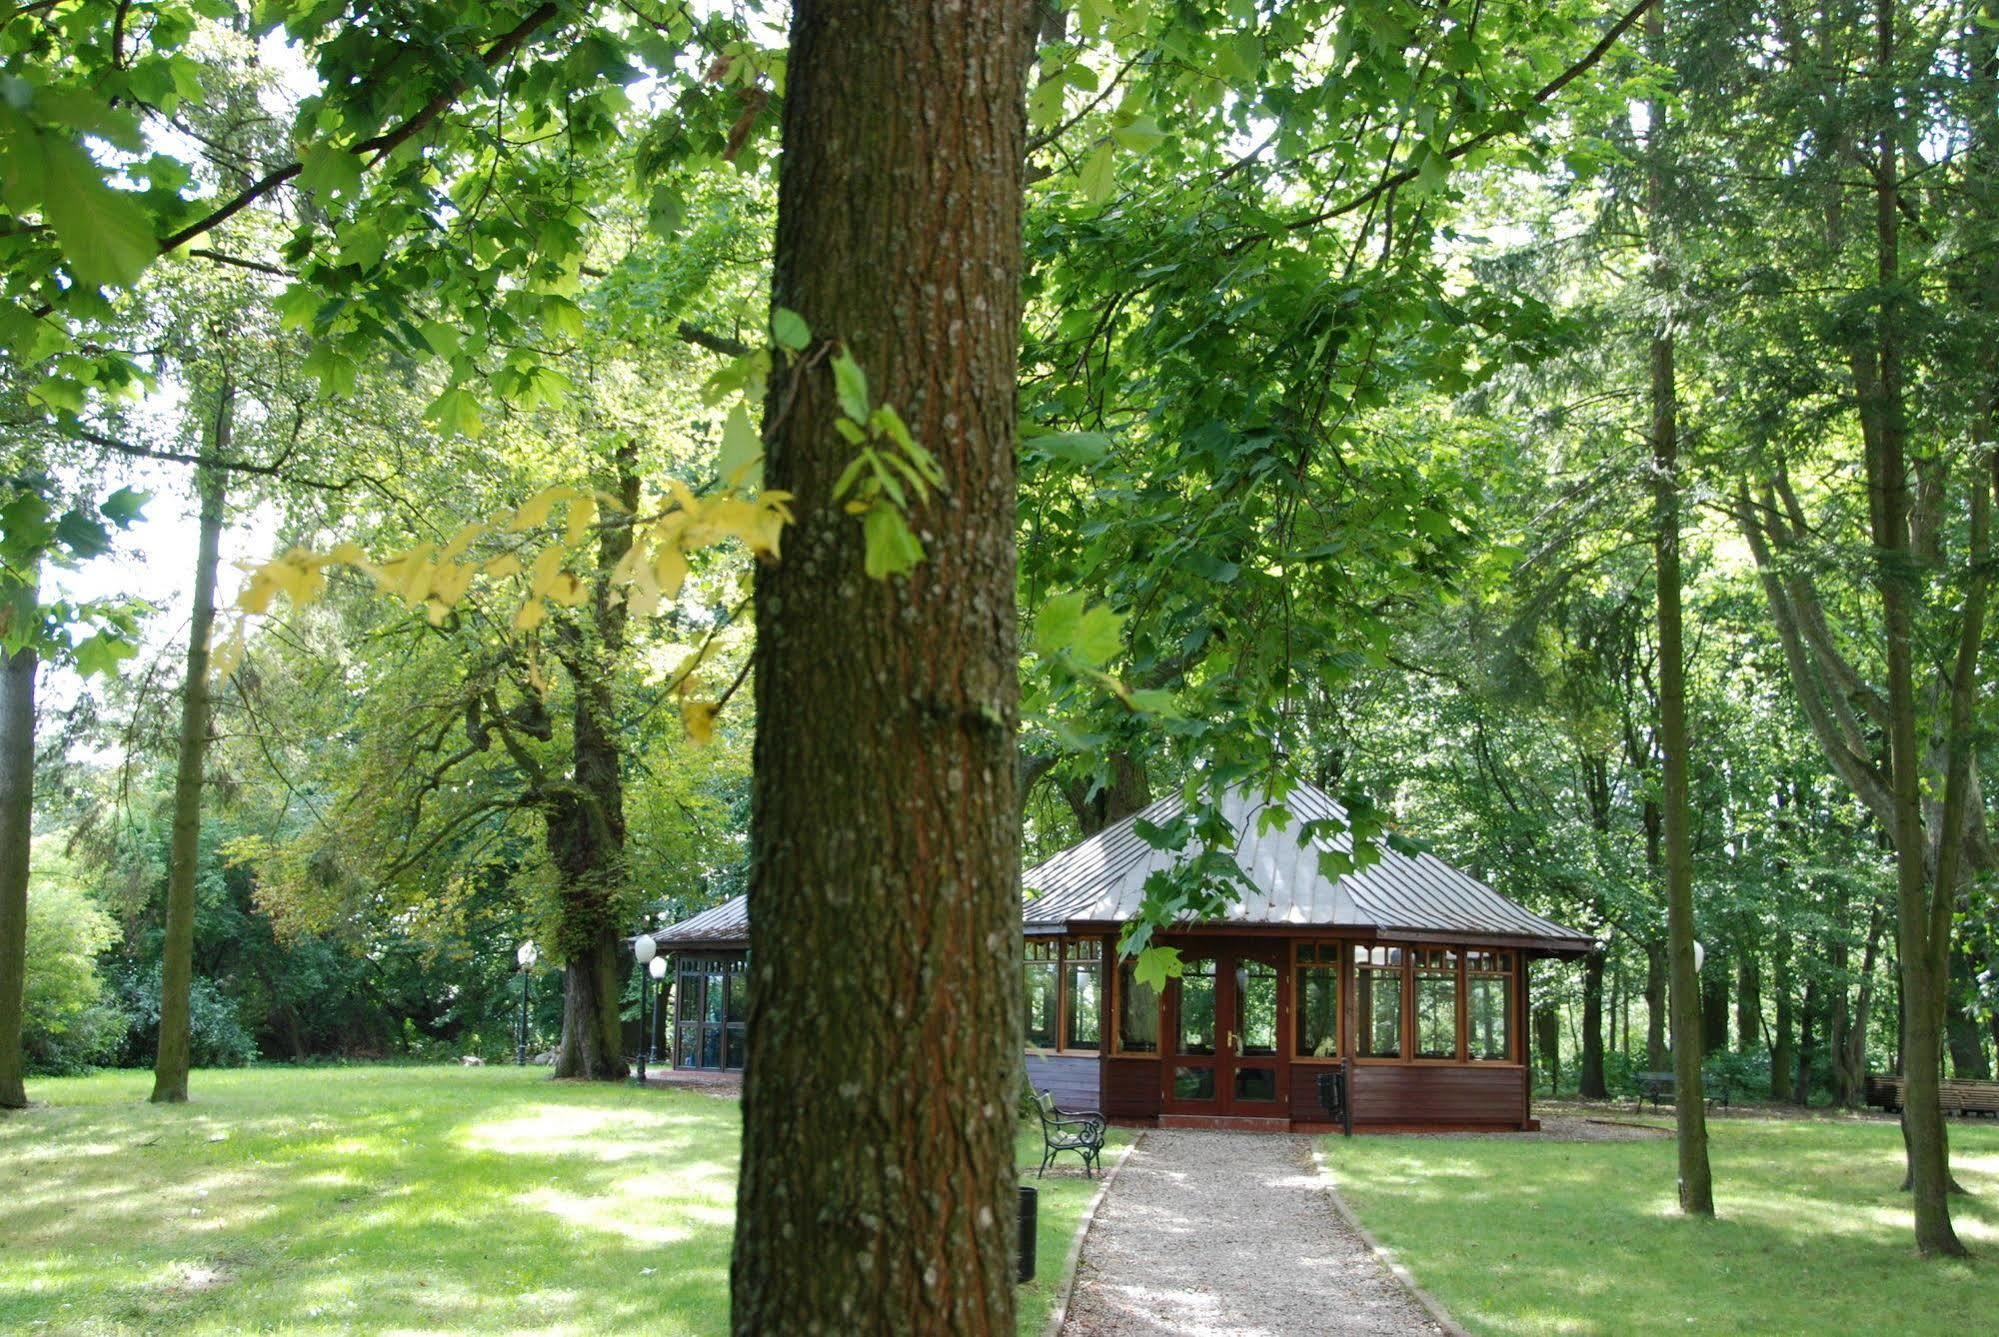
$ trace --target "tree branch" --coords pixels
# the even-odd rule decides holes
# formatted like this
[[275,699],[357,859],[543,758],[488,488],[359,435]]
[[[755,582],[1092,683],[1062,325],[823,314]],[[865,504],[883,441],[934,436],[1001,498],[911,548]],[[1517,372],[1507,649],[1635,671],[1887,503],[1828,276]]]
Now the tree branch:
[[[1585,55],[1537,91],[1530,100],[1533,106],[1543,105],[1570,83],[1599,63],[1625,33],[1659,1],[1640,0],[1635,6],[1623,14]],[[1318,225],[1362,208],[1384,195],[1417,178],[1421,169],[1411,166],[1384,177],[1374,185],[1354,196],[1321,212],[1285,224],[1285,230],[1295,231]],[[1453,161],[1517,128],[1505,124],[1493,126],[1446,149],[1442,156],[1447,161]]]
[[[296,161],[266,174],[210,213],[159,241],[160,251],[168,252],[209,231],[302,173],[303,163]],[[435,95],[415,114],[395,128],[351,146],[348,151],[358,155],[375,154],[364,165],[364,169],[378,163],[393,150],[428,127],[464,93],[468,81],[458,77]],[[516,27],[501,37],[480,56],[481,63],[489,69],[509,57],[558,12],[557,4],[543,3],[528,13]]]

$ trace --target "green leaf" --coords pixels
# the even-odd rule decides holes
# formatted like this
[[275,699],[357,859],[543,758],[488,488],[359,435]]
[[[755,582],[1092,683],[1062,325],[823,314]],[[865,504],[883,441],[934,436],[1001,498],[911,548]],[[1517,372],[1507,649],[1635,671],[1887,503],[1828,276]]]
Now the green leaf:
[[136,196],[107,187],[95,163],[76,144],[45,134],[33,136],[42,145],[43,211],[79,281],[90,286],[126,286],[134,282],[160,252],[150,216]]
[[869,416],[869,390],[866,375],[843,346],[833,357],[832,365],[838,397],[845,415],[857,423],[865,423]]
[[803,351],[809,344],[811,339],[810,328],[801,316],[788,308],[778,307],[773,313],[771,324],[773,338],[779,346],[793,352]]
[[1180,948],[1147,945],[1138,955],[1133,974],[1136,982],[1157,992],[1164,991],[1169,979],[1180,976],[1183,971]]
[[1156,147],[1167,138],[1167,134],[1158,124],[1154,117],[1146,115],[1136,118],[1125,126],[1114,128],[1111,132],[1112,136],[1119,145],[1134,152],[1145,153]]
[[1111,439],[1103,433],[1091,432],[1055,432],[1030,437],[1025,444],[1035,451],[1084,466],[1094,466],[1107,456],[1112,446]]
[[1043,655],[1054,655],[1068,647],[1075,639],[1085,604],[1085,597],[1081,592],[1071,591],[1051,596],[1037,613],[1034,626],[1034,646]]
[[750,421],[747,409],[740,403],[734,407],[724,426],[718,463],[718,473],[725,485],[733,488],[760,487],[762,482],[763,442]]
[[1097,146],[1085,160],[1078,173],[1078,184],[1086,199],[1093,205],[1100,205],[1109,200],[1115,187],[1114,147],[1107,142]]
[[63,513],[56,524],[55,541],[77,558],[86,559],[97,557],[108,551],[111,545],[110,536],[104,525],[80,509],[71,509]]
[[128,528],[136,521],[144,518],[142,514],[143,508],[150,499],[150,494],[127,487],[120,488],[108,497],[99,507],[100,513],[120,528]]
[[476,439],[483,432],[484,425],[477,399],[466,389],[454,387],[437,397],[426,410],[426,418],[447,435],[456,434]]
[[332,197],[350,194],[357,189],[361,181],[363,165],[360,157],[344,148],[323,141],[316,144],[305,154],[298,180],[300,187],[325,200]]
[[1105,604],[1097,604],[1084,611],[1070,648],[1077,657],[1093,667],[1101,666],[1116,656],[1122,648],[1121,631],[1125,618]]
[[73,652],[77,671],[84,677],[97,676],[110,677],[115,676],[117,664],[137,654],[137,646],[123,636],[107,631],[99,631],[77,644]]
[[864,563],[867,575],[876,579],[906,573],[924,560],[925,553],[920,542],[910,530],[901,511],[887,502],[879,502],[864,516],[864,532],[866,547]]

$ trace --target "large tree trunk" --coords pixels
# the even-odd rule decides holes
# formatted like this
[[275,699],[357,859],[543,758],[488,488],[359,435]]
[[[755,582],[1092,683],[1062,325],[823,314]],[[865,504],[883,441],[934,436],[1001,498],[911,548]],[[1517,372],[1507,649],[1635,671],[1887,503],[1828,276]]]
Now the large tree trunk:
[[1711,958],[1701,976],[1701,1018],[1703,1050],[1710,1053],[1725,1052],[1729,1047],[1728,1009],[1729,999],[1727,963]]
[[1807,977],[1800,1008],[1800,1038],[1794,1087],[1795,1099],[1799,1105],[1809,1107],[1811,1103],[1812,1077],[1815,1056],[1814,1033],[1814,1022],[1820,1007],[1817,977],[1813,974]]
[[1762,1044],[1764,1037],[1759,963],[1753,949],[1745,945],[1737,961],[1735,1014],[1736,1018],[1736,1048],[1747,1053]]
[[[1885,96],[1875,146],[1876,255],[1878,291],[1874,347],[1855,351],[1853,362],[1860,403],[1871,521],[1884,629],[1897,894],[1898,941],[1905,1008],[1903,1039],[1906,1089],[1904,1123],[1918,1250],[1925,1255],[1964,1255],[1950,1218],[1948,1148],[1940,1104],[1941,1033],[1947,982],[1948,917],[1955,882],[1940,866],[1932,893],[1922,795],[1923,750],[1919,739],[1915,685],[1916,555],[1912,542],[1900,327],[1899,184],[1900,129],[1897,98]],[[1891,0],[1877,0],[1877,75],[1885,85],[1893,76],[1897,8]],[[1962,797],[1946,792],[1943,840],[1953,844],[1952,800]],[[1943,904],[1940,933],[1933,898]]]
[[1548,1081],[1551,1095],[1559,1095],[1561,1082],[1560,1037],[1560,1017],[1555,1005],[1544,1003],[1535,1008],[1532,1016],[1534,1048],[1541,1059]]
[[[0,651],[0,1108],[23,1108],[27,1103],[22,1042],[25,977],[27,895],[31,848],[38,655],[31,642],[11,655]],[[25,599],[31,607],[38,599],[38,587],[29,581]]]
[[[626,643],[627,608],[615,595],[609,579],[632,545],[631,529],[613,524],[603,528],[589,619],[559,628],[556,649],[574,684],[570,779],[549,795],[546,816],[548,848],[561,878],[561,921],[559,947],[563,962],[562,1032],[553,1077],[615,1082],[627,1076],[621,1024],[622,973],[633,958],[624,952],[619,917],[629,910],[625,817],[614,673]],[[615,489],[627,515],[637,513],[640,497],[636,445],[628,440],[617,447]]]
[[[1714,1212],[1702,1078],[1701,1011],[1693,949],[1695,942],[1682,602],[1675,345],[1669,321],[1656,330],[1650,345],[1650,433],[1653,464],[1659,720],[1658,740],[1664,774],[1661,795],[1678,1158],[1678,1197],[1683,1213],[1712,1216]],[[1669,262],[1671,230],[1667,223],[1665,165],[1657,137],[1665,127],[1666,101],[1659,96],[1650,100],[1646,205],[1655,263],[1651,283],[1668,302],[1674,285]],[[1656,56],[1664,57],[1664,19],[1656,6],[1647,19],[1647,33]]]
[[1788,1102],[1793,1098],[1795,1065],[1797,1061],[1795,1004],[1791,974],[1791,938],[1785,933],[1776,941],[1772,985],[1775,995],[1774,1033],[1770,1047],[1771,1099],[1776,1102]]
[[1584,972],[1582,1022],[1578,1078],[1578,1096],[1584,1099],[1606,1099],[1608,1095],[1604,1066],[1603,1010],[1604,984],[1604,953],[1594,951],[1585,959]]
[[[1026,75],[1036,14],[1032,6],[796,0],[785,103],[773,303],[802,315],[820,345],[773,378],[766,404],[767,483],[797,498],[781,561],[757,573],[749,1045],[732,1287],[735,1332],[1014,1332],[1014,1109],[1021,1079],[1019,810],[1016,795],[1015,437]],[[928,558],[906,576],[865,577],[862,529],[831,494],[855,452],[832,428],[839,414],[825,343],[843,344],[867,376],[876,403],[892,405],[941,464],[946,486],[909,517]]]
[[1668,1023],[1668,965],[1666,943],[1662,940],[1650,940],[1645,943],[1647,973],[1644,994],[1647,1008],[1646,1059],[1647,1070],[1655,1072],[1664,1070],[1669,1061],[1667,1041]]
[[1960,940],[1951,950],[1947,1013],[1947,1039],[1953,1077],[1989,1080],[1991,1069],[1984,1047],[1983,1006],[1979,1001],[1975,976],[1980,967]]
[[[205,761],[210,733],[209,644],[213,627],[216,578],[226,490],[226,474],[221,468],[203,465],[196,470],[200,502],[199,535],[177,754],[160,997],[160,1020],[152,1102],[175,1103],[187,1101],[191,1046],[190,996],[191,992],[196,880],[199,862]],[[209,456],[227,457],[233,432],[234,388],[225,377],[217,393]]]

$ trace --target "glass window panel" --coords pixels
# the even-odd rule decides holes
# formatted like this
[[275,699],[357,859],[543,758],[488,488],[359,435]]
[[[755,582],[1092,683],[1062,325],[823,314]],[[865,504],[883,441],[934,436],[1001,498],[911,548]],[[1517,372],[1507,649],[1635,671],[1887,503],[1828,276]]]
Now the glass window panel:
[[746,998],[748,983],[747,975],[739,972],[732,972],[727,978],[726,1020],[731,1023],[740,1023],[746,1020]]
[[1437,1059],[1454,1059],[1458,1057],[1457,1038],[1456,978],[1454,971],[1417,971],[1414,988],[1415,1028],[1415,1055],[1420,1058]]
[[1175,1053],[1194,1055],[1206,1055],[1215,1053],[1216,1026],[1216,964],[1212,959],[1202,960],[1187,961],[1179,980],[1178,1025]]
[[701,991],[704,975],[683,973],[679,978],[678,987],[677,1017],[684,1022],[697,1021],[701,1014]]
[[725,1062],[727,1068],[740,1069],[745,1066],[746,1042],[746,1027],[741,1024],[731,1024],[726,1027],[726,1049]]
[[1150,985],[1140,983],[1134,978],[1135,961],[1128,958],[1118,963],[1118,1046],[1121,1051],[1133,1053],[1157,1053],[1159,1039],[1159,995]]
[[1261,1067],[1237,1067],[1234,1072],[1234,1100],[1241,1102],[1270,1102],[1277,1100],[1277,1076],[1275,1068]]
[[1278,968],[1261,961],[1248,960],[1237,963],[1235,982],[1239,1055],[1274,1055],[1277,1051],[1277,1014]]
[[1506,1061],[1511,1058],[1512,991],[1513,977],[1509,974],[1478,974],[1468,977],[1468,1038],[1471,1058],[1475,1060]]
[[1052,961],[1029,961],[1025,967],[1026,1039],[1029,1045],[1042,1048],[1056,1048],[1057,986],[1058,981],[1057,964]]
[[725,976],[718,972],[706,975],[704,1021],[718,1023],[722,1021],[725,996]]
[[701,1030],[701,1067],[711,1069],[721,1067],[722,1026],[717,1025],[702,1025]]
[[1302,1057],[1330,1058],[1338,1056],[1338,971],[1336,966],[1321,965],[1302,968],[1298,971],[1296,1009],[1297,1031],[1297,1054]]
[[690,1068],[698,1066],[699,1027],[697,1023],[690,1021],[678,1025],[677,1066]]
[[1100,970],[1096,960],[1070,962],[1068,969],[1068,1022],[1067,1047],[1079,1049],[1097,1049],[1100,1041]]
[[1401,1056],[1401,1009],[1402,975],[1400,970],[1363,967],[1355,971],[1357,1021],[1356,1052],[1359,1057],[1393,1058]]
[[1212,1067],[1198,1067],[1180,1066],[1175,1068],[1174,1079],[1174,1097],[1181,1100],[1208,1100],[1213,1098],[1215,1093],[1215,1075]]

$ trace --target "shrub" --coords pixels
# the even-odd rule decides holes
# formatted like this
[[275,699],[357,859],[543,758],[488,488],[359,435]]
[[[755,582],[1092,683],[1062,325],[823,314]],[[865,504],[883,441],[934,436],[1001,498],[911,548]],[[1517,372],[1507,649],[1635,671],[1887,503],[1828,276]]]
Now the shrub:
[[[190,988],[190,1062],[193,1067],[230,1067],[247,1065],[260,1057],[254,1036],[241,1020],[236,1004],[211,980],[196,977]],[[160,981],[156,968],[129,970],[121,982],[121,995],[131,1023],[123,1044],[126,1061],[139,1065],[148,1064],[156,1053],[160,1011]]]
[[26,929],[25,988],[22,1045],[27,1069],[47,1076],[75,1073],[112,1059],[128,1025],[124,1011],[105,999],[104,983],[97,969],[97,956],[117,941],[120,933],[112,917],[97,905],[66,860],[45,841],[33,849]]

